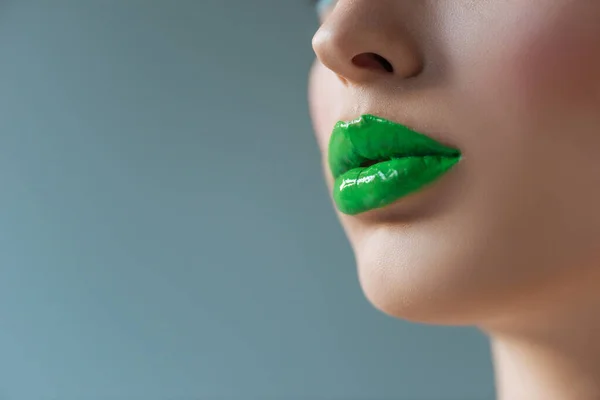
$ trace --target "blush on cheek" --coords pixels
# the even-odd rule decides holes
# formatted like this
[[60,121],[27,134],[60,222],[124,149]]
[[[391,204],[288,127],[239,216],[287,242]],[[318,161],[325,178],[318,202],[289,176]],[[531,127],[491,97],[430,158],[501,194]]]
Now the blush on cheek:
[[[519,27],[513,33],[513,42],[504,62],[506,68],[499,72],[505,87],[517,90],[520,96],[517,100],[524,105],[541,105],[546,112],[563,111],[565,107],[581,107],[598,101],[600,89],[600,22],[589,20],[589,11],[581,7],[573,6],[548,15],[542,23]],[[595,7],[595,13],[600,18],[600,5]]]

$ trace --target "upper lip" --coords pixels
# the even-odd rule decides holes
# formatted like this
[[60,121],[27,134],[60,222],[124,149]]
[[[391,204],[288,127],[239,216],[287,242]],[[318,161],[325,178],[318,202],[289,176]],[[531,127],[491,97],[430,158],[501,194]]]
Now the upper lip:
[[329,166],[335,179],[351,169],[362,167],[378,162],[394,158],[434,156],[457,157],[461,154],[459,150],[442,144],[427,136],[402,125],[370,114],[365,114],[354,120],[345,122],[340,120],[334,127],[329,146]]

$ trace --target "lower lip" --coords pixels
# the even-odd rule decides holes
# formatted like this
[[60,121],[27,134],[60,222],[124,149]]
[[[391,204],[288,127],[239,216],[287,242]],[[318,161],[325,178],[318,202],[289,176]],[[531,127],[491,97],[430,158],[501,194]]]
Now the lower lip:
[[374,209],[381,208],[391,204],[403,197],[420,190],[431,184],[447,172],[459,161],[460,157],[448,156],[411,156],[407,157],[396,158],[366,167],[353,169],[336,178],[333,196],[339,210],[344,214],[353,215]]

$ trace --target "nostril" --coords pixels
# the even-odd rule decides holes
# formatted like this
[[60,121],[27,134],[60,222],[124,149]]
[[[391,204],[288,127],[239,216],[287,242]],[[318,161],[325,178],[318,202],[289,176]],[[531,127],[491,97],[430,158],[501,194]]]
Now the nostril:
[[369,69],[374,70],[384,71],[388,73],[393,73],[394,69],[391,63],[386,59],[378,54],[374,53],[363,53],[356,56],[352,59],[352,63],[357,67]]

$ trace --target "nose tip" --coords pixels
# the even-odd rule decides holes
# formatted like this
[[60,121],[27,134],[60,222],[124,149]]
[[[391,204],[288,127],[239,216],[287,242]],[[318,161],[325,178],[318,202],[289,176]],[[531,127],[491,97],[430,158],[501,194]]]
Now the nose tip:
[[332,12],[313,38],[312,45],[318,59],[323,65],[338,75],[342,81],[360,84],[381,78],[388,79],[398,78],[405,79],[418,75],[422,68],[422,63],[413,40],[405,31],[400,20],[395,17],[390,17],[386,11],[374,6],[370,8],[369,18],[364,18],[364,10],[360,9],[361,2],[348,2],[346,7],[338,7]]

